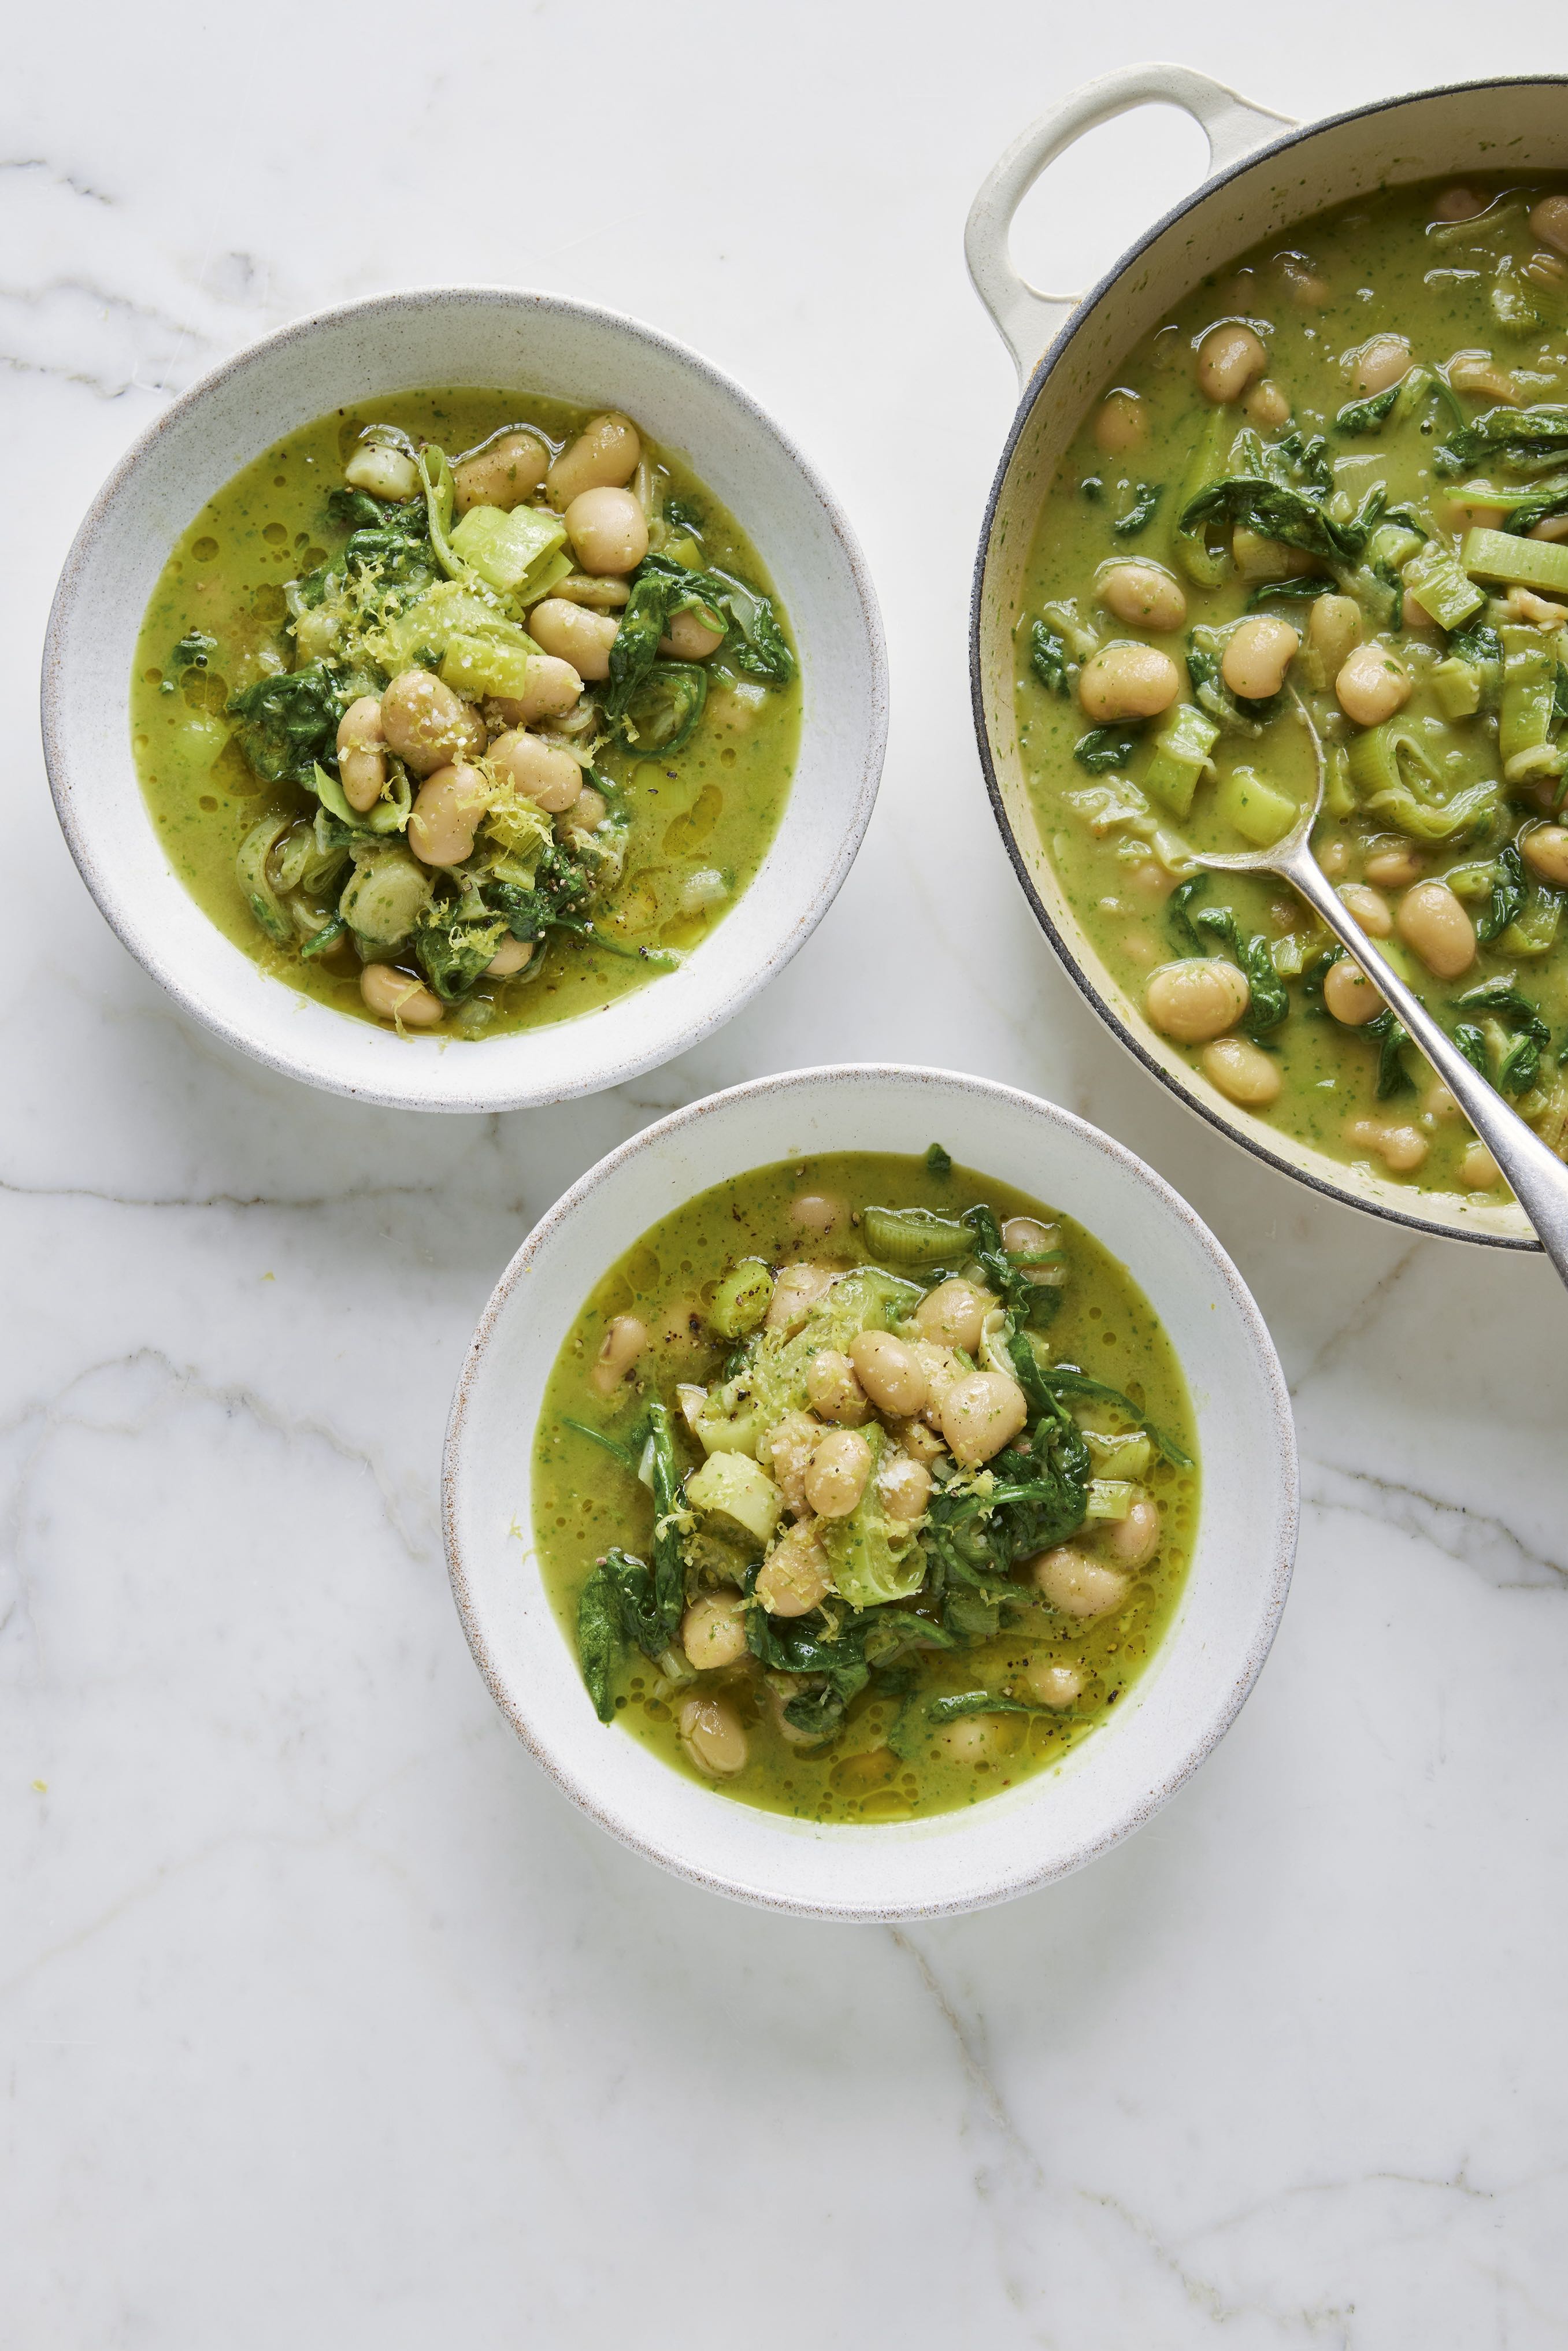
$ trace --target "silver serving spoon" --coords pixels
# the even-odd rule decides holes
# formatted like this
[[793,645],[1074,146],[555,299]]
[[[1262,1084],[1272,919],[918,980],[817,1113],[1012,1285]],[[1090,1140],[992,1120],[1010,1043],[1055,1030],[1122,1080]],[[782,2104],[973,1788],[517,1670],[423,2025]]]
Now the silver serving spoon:
[[1316,768],[1316,794],[1291,832],[1277,843],[1260,852],[1225,855],[1188,852],[1194,864],[1208,871],[1275,875],[1290,883],[1331,929],[1371,981],[1437,1076],[1449,1088],[1477,1134],[1492,1155],[1563,1282],[1568,1285],[1568,1165],[1559,1159],[1467,1059],[1369,941],[1322,871],[1310,848],[1311,834],[1323,799],[1327,769],[1322,742],[1304,705],[1292,690],[1292,698],[1313,745]]

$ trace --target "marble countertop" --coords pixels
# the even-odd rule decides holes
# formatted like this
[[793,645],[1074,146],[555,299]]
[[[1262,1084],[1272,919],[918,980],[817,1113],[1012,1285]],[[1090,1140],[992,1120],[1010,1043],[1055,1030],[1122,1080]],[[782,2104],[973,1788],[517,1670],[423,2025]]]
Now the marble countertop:
[[[1319,7],[1307,32],[1225,1],[1183,26],[1145,0],[1067,24],[1019,0],[759,10],[479,1],[440,26],[414,5],[124,10],[66,0],[9,27],[0,154],[0,390],[7,451],[3,610],[8,1111],[0,1137],[5,1347],[0,1364],[0,2047],[5,2092],[0,2339],[22,2351],[408,2351],[737,2342],[1234,2351],[1533,2351],[1568,2337],[1563,1750],[1568,1598],[1562,1428],[1566,1302],[1544,1264],[1411,1238],[1276,1178],[1186,1113],[1110,1042],[1054,964],[1015,886],[986,807],[968,720],[964,612],[978,514],[1012,406],[1009,368],[963,277],[962,218],[994,155],[1048,99],[1095,71],[1170,52],[1304,114],[1490,65],[1458,0]],[[1293,1385],[1308,1503],[1294,1590],[1262,1681],[1218,1753],[1148,1830],[1076,1879],[988,1916],[900,1931],[819,1928],[711,1900],[624,1853],[560,1799],[508,1733],[470,1663],[448,1594],[435,1514],[438,1447],[460,1354],[492,1281],[535,1217],[600,1154],[661,1111],[759,1071],[856,1056],[967,1066],[1067,1102],[1151,1158],[1207,1217],[1259,1295]],[[81,511],[112,461],[171,394],[260,331],[323,302],[453,275],[539,284],[645,315],[740,376],[817,458],[863,534],[892,641],[894,726],[879,812],[840,902],[782,979],[698,1053],[596,1101],[483,1122],[380,1113],[277,1081],[190,1027],[118,946],[79,884],[52,819],[37,736],[35,677],[50,589]],[[1082,279],[1197,174],[1198,133],[1164,112],[1103,134],[1033,200],[1019,246],[1043,282]],[[1511,31],[1507,71],[1568,63],[1561,34],[1522,56]]]

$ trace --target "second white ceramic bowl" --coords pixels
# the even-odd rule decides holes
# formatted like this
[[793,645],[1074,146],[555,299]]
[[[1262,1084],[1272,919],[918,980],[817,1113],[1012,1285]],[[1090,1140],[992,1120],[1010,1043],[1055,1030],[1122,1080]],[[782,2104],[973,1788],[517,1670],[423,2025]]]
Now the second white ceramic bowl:
[[[449,1567],[464,1629],[497,1702],[536,1758],[585,1811],[635,1850],[711,1889],[784,1910],[853,1921],[936,1915],[992,1905],[1078,1868],[1143,1824],[1205,1759],[1234,1718],[1264,1661],[1288,1589],[1297,1531],[1297,1472],[1292,1418],[1279,1361],[1251,1296],[1207,1228],[1158,1176],[1115,1142],[1057,1106],[979,1079],[926,1070],[856,1066],[794,1072],[714,1095],[643,1131],[590,1171],[538,1223],[505,1272],[482,1317],[458,1385],[447,1437],[443,1501]],[[922,1154],[935,1139],[963,1163],[1072,1214],[1124,1264],[1158,1314],[1184,1365],[1196,1413],[1200,1450],[1200,1515],[1195,1556],[1174,1624],[1123,1708],[1058,1765],[966,1812],[875,1825],[821,1824],[759,1811],[683,1776],[634,1738],[597,1721],[570,1646],[544,1591],[531,1534],[530,1453],[545,1386],[558,1353],[591,1288],[647,1228],[696,1194],[758,1166],[832,1150]]]
[[[177,400],[126,455],[89,511],[62,574],[47,641],[42,685],[46,757],[61,824],[84,880],[120,939],[187,1012],[268,1066],[335,1092],[396,1107],[485,1113],[545,1103],[610,1087],[696,1044],[747,1002],[802,945],[842,883],[869,820],[880,777],[888,715],[881,619],[862,556],[837,501],[801,454],[745,392],[695,353],[629,319],[550,296],[481,287],[392,294],[300,320],[225,363]],[[332,410],[430,385],[495,385],[630,412],[655,440],[680,452],[753,538],[788,612],[800,651],[804,700],[800,758],[778,834],[744,898],[680,968],[590,1016],[521,1034],[467,1041],[400,1035],[335,1011],[267,974],[210,923],[170,867],[142,799],[132,759],[128,693],[135,643],[152,590],[174,543],[204,502],[275,440]]]

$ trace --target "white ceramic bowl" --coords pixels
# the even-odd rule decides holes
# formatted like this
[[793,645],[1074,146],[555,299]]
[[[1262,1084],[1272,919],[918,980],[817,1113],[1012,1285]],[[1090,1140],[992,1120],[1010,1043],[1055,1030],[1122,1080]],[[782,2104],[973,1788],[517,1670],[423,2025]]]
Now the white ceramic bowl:
[[[548,295],[469,287],[389,295],[300,320],[224,364],[177,401],[129,452],[96,499],[70,551],[55,601],[42,673],[46,757],[60,820],[83,878],[120,938],[188,1013],[269,1066],[329,1090],[392,1106],[461,1112],[497,1111],[549,1102],[609,1087],[687,1050],[737,1011],[802,945],[842,883],[869,820],[880,776],[886,728],[886,671],[880,617],[862,553],[834,497],[799,451],[746,393],[698,356],[631,319]],[[274,440],[335,408],[426,384],[495,385],[628,410],[656,440],[681,452],[753,538],[788,611],[800,653],[804,701],[800,758],[777,838],[743,900],[683,966],[594,1014],[524,1034],[468,1041],[397,1035],[317,1003],[263,970],[212,925],[169,867],[132,768],[128,693],[134,645],[151,592],[172,547],[204,501]]]
[[[635,1850],[705,1886],[766,1906],[823,1917],[867,1920],[958,1912],[998,1902],[1076,1869],[1143,1824],[1204,1759],[1231,1722],[1263,1663],[1288,1590],[1297,1529],[1297,1469],[1291,1414],[1279,1362],[1257,1308],[1231,1264],[1189,1207],[1130,1152],[1060,1107],[979,1079],[927,1070],[852,1065],[766,1079],[708,1098],[644,1131],[593,1167],[540,1221],[507,1268],[483,1314],[456,1391],[444,1453],[444,1509],[449,1570],[465,1633],[496,1700],[535,1757],[586,1812]],[[547,1378],[588,1290],[643,1230],[696,1193],[759,1165],[829,1150],[922,1152],[936,1138],[964,1163],[1072,1214],[1126,1266],[1158,1313],[1183,1363],[1197,1415],[1202,1482],[1196,1556],[1174,1624],[1124,1707],[1060,1764],[965,1813],[880,1825],[817,1824],[761,1812],[684,1777],[634,1738],[598,1723],[576,1659],[545,1594],[531,1541],[530,1452]]]

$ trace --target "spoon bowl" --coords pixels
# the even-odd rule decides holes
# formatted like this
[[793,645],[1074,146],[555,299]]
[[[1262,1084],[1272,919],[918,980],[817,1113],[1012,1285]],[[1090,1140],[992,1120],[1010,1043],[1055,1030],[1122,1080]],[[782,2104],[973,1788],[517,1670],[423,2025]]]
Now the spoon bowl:
[[1316,790],[1293,826],[1277,843],[1256,851],[1232,853],[1188,852],[1194,866],[1206,871],[1273,876],[1287,883],[1303,898],[1352,956],[1458,1102],[1478,1136],[1491,1154],[1561,1278],[1568,1285],[1568,1165],[1559,1159],[1465,1056],[1418,998],[1370,943],[1312,853],[1311,836],[1323,802],[1327,766],[1320,735],[1300,696],[1292,687],[1291,698],[1312,744]]

